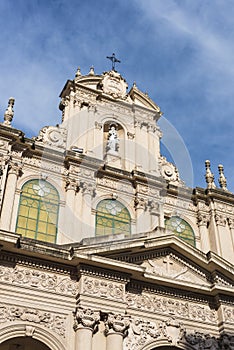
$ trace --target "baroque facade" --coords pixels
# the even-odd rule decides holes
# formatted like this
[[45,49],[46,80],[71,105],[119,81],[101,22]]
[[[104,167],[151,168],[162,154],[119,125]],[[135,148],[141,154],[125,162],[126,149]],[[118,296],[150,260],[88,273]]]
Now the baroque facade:
[[0,230],[1,263],[0,268],[1,303],[0,308],[0,350],[40,350],[163,350],[170,349],[199,350],[234,350],[234,195],[228,191],[223,166],[219,166],[219,188],[215,184],[209,161],[206,161],[206,188],[189,188],[180,178],[177,168],[160,154],[160,141],[162,134],[157,123],[162,114],[160,107],[134,85],[129,90],[125,79],[114,69],[98,76],[92,67],[86,76],[77,70],[74,80],[68,80],[61,93],[60,109],[63,113],[60,125],[43,127],[36,138],[27,138],[24,133],[13,126],[14,99],[10,98],[0,129],[0,211],[1,215]]

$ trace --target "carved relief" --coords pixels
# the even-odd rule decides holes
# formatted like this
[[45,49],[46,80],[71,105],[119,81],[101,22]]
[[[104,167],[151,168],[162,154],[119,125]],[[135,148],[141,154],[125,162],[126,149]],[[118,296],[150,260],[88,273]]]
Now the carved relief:
[[234,306],[233,308],[229,307],[224,307],[223,310],[224,318],[226,322],[230,323],[234,323]]
[[114,98],[118,98],[125,99],[127,98],[126,92],[127,88],[127,84],[126,82],[118,72],[112,70],[112,71],[105,73],[103,79],[101,83],[102,87],[104,93],[110,95]]
[[164,276],[170,278],[186,281],[203,285],[207,283],[206,276],[202,276],[202,274],[197,272],[192,266],[188,266],[182,261],[177,261],[177,257],[172,254],[168,254],[167,256],[154,259],[149,259],[143,262],[142,266],[146,268],[146,272],[160,276]]
[[55,147],[61,148],[65,148],[66,144],[66,141],[67,133],[66,129],[58,126],[59,127],[49,126],[45,126],[40,130],[39,134],[35,139],[35,141],[41,142],[45,145]]
[[77,307],[73,314],[74,316],[74,325],[73,327],[75,331],[80,328],[90,328],[94,331],[96,331],[100,320],[100,312],[98,311],[94,311],[88,308]]
[[22,268],[17,267],[13,268],[4,267],[0,267],[0,281],[10,284],[17,285],[22,285],[40,289],[41,290],[45,290],[62,294],[70,295],[75,296],[77,293],[77,282],[73,281],[68,277],[59,276],[55,274],[47,273],[32,269]]
[[217,213],[215,215],[215,220],[217,225],[224,226],[226,226],[226,220],[225,216],[221,215],[223,214]]
[[107,319],[105,322],[105,330],[106,336],[107,334],[115,332],[120,333],[124,336],[128,335],[127,334],[127,330],[129,326],[130,322],[129,321],[129,317],[125,315],[111,313],[109,314],[108,315]]
[[4,323],[8,321],[12,322],[15,321],[20,321],[36,323],[41,325],[52,330],[61,336],[65,338],[65,330],[66,332],[65,323],[66,317],[51,313],[52,312],[46,312],[36,309],[27,308],[15,306],[11,306],[1,305],[0,308],[0,323]]
[[96,192],[96,187],[95,183],[89,182],[81,182],[80,187],[81,185],[82,191],[83,194],[87,194],[93,197],[95,196]]
[[136,209],[141,209],[145,210],[146,208],[146,202],[145,198],[137,196],[136,195],[134,202],[135,209],[138,210]]
[[185,317],[189,319],[199,321],[214,322],[217,320],[217,316],[216,311],[205,305],[201,305],[189,302],[182,302],[177,299],[168,298],[154,295],[153,294],[145,293],[141,295],[137,294],[130,293],[126,293],[126,300],[129,307],[151,312],[155,314],[162,314]]
[[198,225],[201,226],[207,226],[207,224],[209,221],[209,216],[208,214],[199,212],[198,215]]
[[124,349],[139,350],[148,343],[153,341],[155,339],[163,339],[167,340],[169,344],[176,345],[178,344],[184,333],[184,329],[182,324],[175,319],[174,318],[170,318],[164,321],[157,324],[154,322],[146,321],[139,318],[133,318],[130,323],[129,336],[126,340],[124,345]]
[[105,280],[96,279],[96,278],[85,277],[83,281],[83,293],[85,294],[94,295],[98,297],[102,297],[115,300],[119,300],[124,301],[124,294],[125,290],[123,285],[118,283],[115,283],[111,281]]
[[73,178],[68,178],[66,179],[66,183],[65,187],[66,191],[73,190],[74,192],[78,192],[79,188],[79,181]]

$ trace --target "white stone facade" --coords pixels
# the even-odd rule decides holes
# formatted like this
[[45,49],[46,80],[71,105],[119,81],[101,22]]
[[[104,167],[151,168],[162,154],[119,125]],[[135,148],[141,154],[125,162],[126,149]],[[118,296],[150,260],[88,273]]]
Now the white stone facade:
[[[41,129],[38,136],[32,139],[26,138],[23,132],[12,127],[14,99],[10,99],[0,130],[1,171],[0,176],[0,245],[1,249],[0,280],[1,299],[0,312],[0,350],[22,349],[83,350],[223,349],[234,350],[234,284],[233,279],[234,265],[234,195],[227,190],[222,166],[218,167],[220,188],[216,188],[208,160],[206,164],[207,188],[188,189],[179,176],[178,170],[160,154],[160,139],[162,135],[157,123],[162,113],[157,105],[134,85],[128,92],[126,82],[119,73],[113,70],[96,76],[93,70],[85,77],[78,71],[74,80],[68,80],[61,94],[62,123],[56,126],[47,126]],[[23,189],[31,182],[33,195],[49,212],[50,204],[45,196],[55,190],[57,212],[53,212],[55,219],[38,219],[40,212]],[[103,200],[109,200],[106,215],[99,217],[98,207]],[[55,241],[41,238],[49,232],[49,225],[56,227]],[[100,223],[101,231],[97,231],[98,219],[106,221],[112,218],[113,227]],[[114,221],[124,207],[126,216]],[[34,221],[37,232],[32,237]],[[47,227],[44,233],[40,225]],[[34,218],[33,209],[37,210]]]

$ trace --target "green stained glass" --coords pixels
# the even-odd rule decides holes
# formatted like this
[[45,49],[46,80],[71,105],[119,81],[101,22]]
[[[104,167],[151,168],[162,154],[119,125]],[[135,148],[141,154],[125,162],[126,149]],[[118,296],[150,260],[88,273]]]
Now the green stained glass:
[[131,219],[128,209],[125,207],[117,200],[106,199],[98,203],[96,210],[97,210],[96,217],[96,236],[124,233],[127,237],[131,235],[131,227],[130,223]]
[[59,196],[57,190],[48,182],[43,180],[35,179],[27,182],[23,185],[20,198],[16,228],[16,232],[21,234],[26,237],[45,241],[53,243],[56,241],[59,204]]
[[180,238],[184,240],[188,243],[194,246],[195,246],[195,236],[193,230],[189,224],[184,220],[179,217],[175,217],[177,216],[169,218],[165,222],[165,226],[167,230],[171,231],[177,235]]

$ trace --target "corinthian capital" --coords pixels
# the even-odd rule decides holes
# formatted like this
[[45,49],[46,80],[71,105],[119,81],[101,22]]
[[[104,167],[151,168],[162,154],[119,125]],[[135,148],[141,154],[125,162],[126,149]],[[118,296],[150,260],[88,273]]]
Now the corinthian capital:
[[110,333],[117,332],[115,333],[120,333],[124,336],[125,336],[130,323],[129,321],[129,317],[125,316],[126,315],[117,314],[109,313],[107,319],[105,322],[106,331],[106,335],[108,335]]
[[100,312],[98,311],[94,311],[88,308],[85,308],[77,307],[73,314],[74,314],[74,329],[75,331],[80,328],[89,328],[93,330],[94,331],[96,331],[98,324],[100,320]]
[[22,173],[22,163],[14,162],[15,161],[10,161],[9,166],[9,174],[15,174],[17,177],[21,175]]
[[202,212],[198,213],[197,220],[198,218],[198,225],[201,226],[207,226],[207,224],[209,221],[209,215],[206,213],[200,213]]

